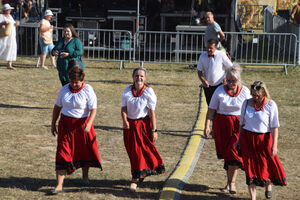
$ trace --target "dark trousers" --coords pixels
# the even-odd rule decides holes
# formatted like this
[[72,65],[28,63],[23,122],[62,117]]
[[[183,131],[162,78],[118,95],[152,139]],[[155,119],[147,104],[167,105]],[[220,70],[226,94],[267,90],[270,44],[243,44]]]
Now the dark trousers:
[[208,88],[202,87],[204,88],[204,92],[206,99],[206,100],[208,107],[211,100],[212,96],[214,92],[217,88],[218,87],[223,83],[221,83],[215,86],[209,86]]

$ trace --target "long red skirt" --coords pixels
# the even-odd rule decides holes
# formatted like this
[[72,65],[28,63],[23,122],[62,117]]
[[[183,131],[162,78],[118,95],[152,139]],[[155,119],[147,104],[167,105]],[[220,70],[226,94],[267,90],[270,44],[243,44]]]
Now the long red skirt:
[[253,184],[260,186],[264,186],[268,183],[272,182],[275,185],[279,185],[286,186],[286,178],[284,170],[281,164],[277,155],[272,157],[271,149],[273,142],[273,138],[271,133],[260,134],[256,133],[243,129],[240,140],[240,146],[243,160],[244,164],[244,168],[246,176],[246,182],[248,185]]
[[84,133],[84,127],[88,120],[88,117],[84,118],[74,118],[66,116],[62,114],[61,115],[58,127],[57,147],[56,158],[56,170],[66,170],[68,174],[70,174],[79,168],[86,167],[94,167],[102,169],[101,163],[98,151],[98,147],[94,128],[93,124],[89,133]]
[[239,156],[237,151],[235,147],[238,140],[239,130],[239,123],[240,121],[239,116],[233,116],[217,114],[213,122],[213,128],[214,136],[216,151],[218,159],[224,159],[224,169],[228,170],[228,165],[232,165],[239,166],[241,169],[243,166],[242,158]]
[[151,122],[149,116],[141,120],[132,120],[128,119],[129,123],[130,129],[123,129],[124,141],[125,146],[130,160],[132,177],[136,179],[139,178],[144,178],[147,176],[160,174],[165,172],[165,168],[161,157],[156,148],[154,143],[152,141],[152,127]]

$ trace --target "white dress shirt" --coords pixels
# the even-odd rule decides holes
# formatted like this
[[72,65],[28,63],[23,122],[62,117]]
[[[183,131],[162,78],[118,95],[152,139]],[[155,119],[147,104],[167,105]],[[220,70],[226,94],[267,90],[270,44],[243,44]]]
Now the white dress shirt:
[[225,53],[219,50],[215,50],[214,57],[208,57],[208,53],[206,52],[202,53],[199,58],[199,60],[197,66],[197,70],[202,72],[204,75],[210,86],[215,86],[221,83],[223,80],[225,76],[225,70],[228,68],[232,67],[232,63]]

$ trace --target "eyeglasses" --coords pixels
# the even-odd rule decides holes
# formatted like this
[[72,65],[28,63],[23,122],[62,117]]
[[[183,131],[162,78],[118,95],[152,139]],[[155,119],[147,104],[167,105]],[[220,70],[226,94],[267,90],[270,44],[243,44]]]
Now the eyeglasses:
[[233,84],[238,82],[238,80],[228,79],[226,79],[226,82],[229,83],[233,83]]
[[251,85],[251,89],[258,91],[259,90],[264,89],[264,87],[257,85]]

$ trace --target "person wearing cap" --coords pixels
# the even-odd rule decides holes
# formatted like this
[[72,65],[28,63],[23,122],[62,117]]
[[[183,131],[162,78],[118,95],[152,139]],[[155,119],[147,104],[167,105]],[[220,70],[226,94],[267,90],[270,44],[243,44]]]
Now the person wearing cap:
[[56,68],[55,57],[49,52],[51,52],[54,47],[52,37],[53,26],[50,23],[51,17],[52,19],[53,14],[51,10],[46,10],[44,15],[44,19],[41,20],[40,25],[40,36],[39,41],[41,49],[41,54],[40,58],[41,64],[41,68],[45,69],[49,69],[45,66],[45,62],[47,54],[50,53],[50,60],[51,62],[52,68]]
[[0,26],[2,27],[11,24],[10,29],[10,34],[7,36],[0,39],[0,59],[8,61],[8,63],[7,68],[12,70],[16,70],[15,69],[12,65],[12,61],[15,61],[17,57],[17,51],[16,32],[16,26],[20,25],[19,24],[19,21],[15,21],[11,15],[10,14],[12,9],[15,9],[8,4],[4,4],[2,9],[3,13],[0,16]]

